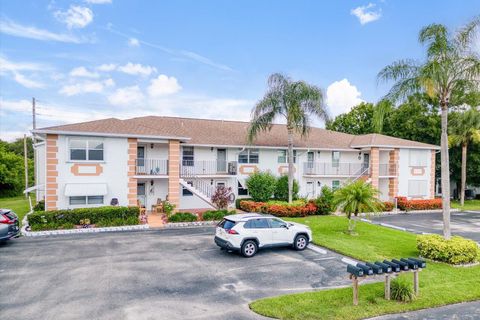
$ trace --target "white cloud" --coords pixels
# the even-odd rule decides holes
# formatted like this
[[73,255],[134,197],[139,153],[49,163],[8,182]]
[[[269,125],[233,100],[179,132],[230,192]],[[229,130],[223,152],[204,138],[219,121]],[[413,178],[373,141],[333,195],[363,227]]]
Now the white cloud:
[[157,68],[149,66],[144,66],[140,64],[134,64],[130,62],[129,61],[126,65],[118,67],[118,71],[119,71],[132,75],[138,75],[147,76],[153,73],[157,72]]
[[55,33],[45,30],[30,26],[26,26],[18,24],[10,20],[6,19],[0,19],[0,32],[8,35],[26,38],[45,41],[52,41],[72,43],[79,43],[86,42],[85,39],[79,39],[79,38],[69,34],[61,34]]
[[101,65],[96,68],[98,71],[107,72],[115,70],[117,66],[115,65],[117,64],[103,64]]
[[98,78],[99,76],[99,74],[94,72],[92,72],[86,69],[85,67],[81,66],[82,67],[77,67],[71,70],[69,74],[72,77],[77,77],[94,78]]
[[63,86],[60,90],[59,93],[67,96],[72,96],[85,93],[99,93],[103,92],[104,88],[107,84],[103,82],[95,81],[89,81],[87,82],[77,83]]
[[107,79],[103,82],[106,87],[111,87],[115,86],[115,83],[113,79],[109,78],[110,79]]
[[151,80],[150,86],[147,88],[149,95],[154,97],[158,96],[167,95],[173,94],[181,90],[182,88],[178,83],[177,79],[174,77],[169,77],[162,74],[156,78]]
[[112,2],[112,0],[85,0],[86,3],[93,4],[111,4]]
[[354,106],[362,102],[364,100],[360,99],[361,93],[359,90],[346,79],[334,82],[328,86],[326,94],[326,102],[332,114],[332,116],[336,116],[342,113],[347,112]]
[[363,25],[373,21],[378,20],[381,16],[381,9],[376,10],[376,11],[372,9],[377,5],[370,3],[368,5],[364,6],[360,6],[351,10],[351,14],[356,16],[359,20],[359,22]]
[[140,43],[138,39],[136,38],[130,38],[128,41],[128,45],[131,47],[136,47],[140,46]]
[[32,80],[26,77],[20,73],[16,72],[14,72],[14,80],[18,83],[25,87],[30,89],[43,88],[45,87],[45,84],[42,83],[34,80]]
[[48,66],[27,62],[15,62],[11,61],[4,57],[0,56],[0,74],[7,74],[11,76],[14,81],[27,88],[31,89],[40,88],[44,88],[45,84],[41,83],[41,82],[30,79],[19,71],[34,71],[45,70],[49,68]]
[[144,100],[144,96],[139,87],[137,85],[133,86],[127,87],[117,89],[114,93],[107,97],[109,101],[112,105],[122,106],[126,106],[137,105]]
[[71,5],[67,11],[56,11],[54,14],[55,18],[61,22],[67,25],[68,28],[84,28],[93,21],[93,14],[92,10],[86,7],[77,6]]

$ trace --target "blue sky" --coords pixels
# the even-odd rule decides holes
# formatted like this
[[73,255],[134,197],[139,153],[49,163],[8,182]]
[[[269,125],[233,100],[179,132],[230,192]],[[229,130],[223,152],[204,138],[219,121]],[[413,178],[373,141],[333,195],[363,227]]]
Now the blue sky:
[[376,75],[382,67],[400,58],[421,59],[423,51],[416,39],[421,26],[436,22],[456,29],[480,12],[480,1],[272,1],[158,1],[84,0],[78,1],[0,0],[0,138],[10,140],[31,129],[31,97],[38,99],[38,127],[71,122],[85,121],[113,116],[122,118],[152,114],[224,119],[248,120],[251,109],[264,92],[268,75],[274,72],[282,72],[296,79],[302,79],[323,88],[330,113],[336,115],[346,111],[360,101],[377,101],[388,89],[386,85],[376,86]]

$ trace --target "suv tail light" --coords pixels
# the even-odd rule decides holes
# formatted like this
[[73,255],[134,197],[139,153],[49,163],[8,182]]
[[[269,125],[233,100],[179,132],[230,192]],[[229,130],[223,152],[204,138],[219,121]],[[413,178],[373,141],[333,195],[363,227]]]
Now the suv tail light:
[[227,230],[228,235],[229,234],[236,235],[240,234],[238,232],[232,229],[231,229]]
[[14,220],[11,220],[6,216],[2,214],[0,214],[0,224],[13,224],[14,222]]

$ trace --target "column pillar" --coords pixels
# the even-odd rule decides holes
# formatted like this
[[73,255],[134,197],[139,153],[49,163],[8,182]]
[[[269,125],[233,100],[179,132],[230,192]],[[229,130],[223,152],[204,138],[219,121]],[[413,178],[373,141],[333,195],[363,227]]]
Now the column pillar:
[[170,203],[175,205],[178,210],[180,199],[179,201],[180,193],[180,188],[179,184],[180,174],[180,142],[175,140],[169,140],[168,153],[168,199]]
[[58,135],[54,134],[47,134],[46,139],[46,190],[45,209],[46,211],[58,209],[57,202],[58,204],[58,181],[57,183],[58,173],[57,169],[58,161],[58,147],[57,143],[58,139]]
[[374,188],[378,189],[379,187],[379,148],[377,147],[372,147],[370,153],[370,161],[371,179],[371,183]]
[[398,196],[398,169],[399,153],[399,149],[395,149],[389,152],[389,175],[395,177],[390,177],[389,180],[389,196],[390,200],[392,200],[396,197]]
[[128,193],[127,197],[129,206],[137,206],[137,179],[134,177],[136,173],[137,146],[137,138],[128,138],[128,180],[127,187]]
[[436,157],[436,150],[431,150],[431,163],[430,182],[430,198],[433,199],[435,198],[435,186],[436,182],[435,175]]

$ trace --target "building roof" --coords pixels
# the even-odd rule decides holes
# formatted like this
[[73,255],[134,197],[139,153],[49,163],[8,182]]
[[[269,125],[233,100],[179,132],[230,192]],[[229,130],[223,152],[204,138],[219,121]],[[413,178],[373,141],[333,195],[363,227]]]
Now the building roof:
[[[176,139],[194,145],[247,146],[247,136],[248,122],[186,118],[155,116],[147,116],[123,120],[113,118],[44,128],[35,130],[34,133],[50,133],[84,135],[124,136],[141,138]],[[297,133],[294,138],[294,147],[299,148],[326,149],[350,149],[376,146],[381,147],[403,147],[433,149],[438,149],[437,146],[387,136],[379,134],[370,134],[358,136],[312,127],[307,137],[303,138]],[[284,124],[274,124],[270,131],[260,134],[254,142],[254,146],[271,147],[286,147],[287,131]]]

